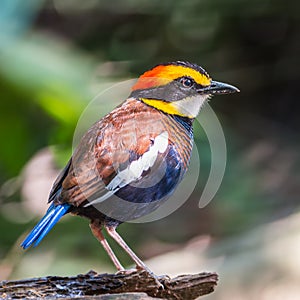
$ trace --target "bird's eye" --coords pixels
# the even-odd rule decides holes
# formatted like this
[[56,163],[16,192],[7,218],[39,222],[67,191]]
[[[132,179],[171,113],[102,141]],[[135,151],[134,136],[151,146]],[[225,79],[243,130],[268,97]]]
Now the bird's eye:
[[192,79],[184,77],[183,79],[182,77],[180,81],[183,86],[183,87],[187,88],[191,88],[193,86],[194,82]]

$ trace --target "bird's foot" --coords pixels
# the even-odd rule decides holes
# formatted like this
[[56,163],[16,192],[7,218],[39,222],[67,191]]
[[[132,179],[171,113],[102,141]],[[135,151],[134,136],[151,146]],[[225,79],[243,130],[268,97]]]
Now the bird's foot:
[[137,270],[136,268],[132,268],[130,269],[121,269],[116,272],[116,274],[120,274],[129,275],[138,271]]
[[160,289],[164,289],[164,286],[162,282],[160,282],[166,280],[166,275],[159,276],[152,272],[148,267],[144,266],[137,266],[136,269],[138,271],[144,271],[152,278],[153,278],[159,290]]
[[164,274],[165,275],[157,275],[158,279],[161,281],[170,281],[171,279],[172,278],[168,275]]
[[87,276],[92,277],[97,275],[99,273],[93,270],[91,270],[85,274],[83,275]]
[[159,276],[155,274],[152,272],[147,272],[149,276],[153,278],[158,288],[159,289],[163,290],[164,288],[164,286],[162,282],[160,282],[165,280],[165,277],[161,276]]
[[143,271],[146,272],[149,277],[153,278],[159,290],[160,289],[164,289],[164,285],[160,282],[163,281],[170,279],[171,278],[167,275],[163,275],[159,276],[155,274],[149,269],[148,268],[146,269],[138,266],[138,267],[135,268],[118,270],[116,273],[116,274],[129,275],[133,273],[139,272]]

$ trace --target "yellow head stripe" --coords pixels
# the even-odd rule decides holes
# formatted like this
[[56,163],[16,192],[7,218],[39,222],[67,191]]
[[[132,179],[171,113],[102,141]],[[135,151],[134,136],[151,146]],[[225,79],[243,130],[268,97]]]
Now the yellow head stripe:
[[141,98],[142,101],[148,105],[153,107],[165,113],[170,114],[176,115],[184,117],[188,117],[192,118],[195,116],[187,115],[185,114],[180,111],[173,102],[167,102],[160,100],[151,99]]

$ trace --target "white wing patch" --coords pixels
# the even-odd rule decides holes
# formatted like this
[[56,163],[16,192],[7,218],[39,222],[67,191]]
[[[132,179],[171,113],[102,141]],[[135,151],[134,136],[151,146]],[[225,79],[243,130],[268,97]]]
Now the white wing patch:
[[125,169],[119,172],[111,181],[106,187],[108,191],[107,193],[100,197],[85,205],[85,207],[99,203],[104,201],[111,196],[121,188],[140,178],[143,172],[146,171],[153,166],[156,160],[159,153],[164,153],[168,146],[168,132],[164,131],[154,139],[154,142],[147,152],[144,153],[139,159],[134,161]]

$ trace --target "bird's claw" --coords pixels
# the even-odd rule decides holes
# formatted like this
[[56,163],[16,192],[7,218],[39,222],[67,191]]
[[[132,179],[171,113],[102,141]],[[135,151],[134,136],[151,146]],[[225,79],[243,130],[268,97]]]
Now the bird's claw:
[[154,278],[156,284],[159,290],[164,290],[165,287],[164,286],[159,280],[159,278]]
[[158,276],[151,271],[145,270],[149,276],[153,278],[158,288],[158,289],[163,290],[164,288],[163,282],[162,284],[161,281],[165,280],[165,276]]
[[167,275],[164,275],[158,276],[151,271],[150,270],[146,270],[143,268],[138,267],[136,268],[127,269],[119,270],[116,273],[116,274],[129,275],[136,272],[140,272],[142,271],[146,272],[149,277],[153,278],[159,290],[160,289],[164,289],[164,285],[160,282],[162,281],[170,279],[171,278]]

